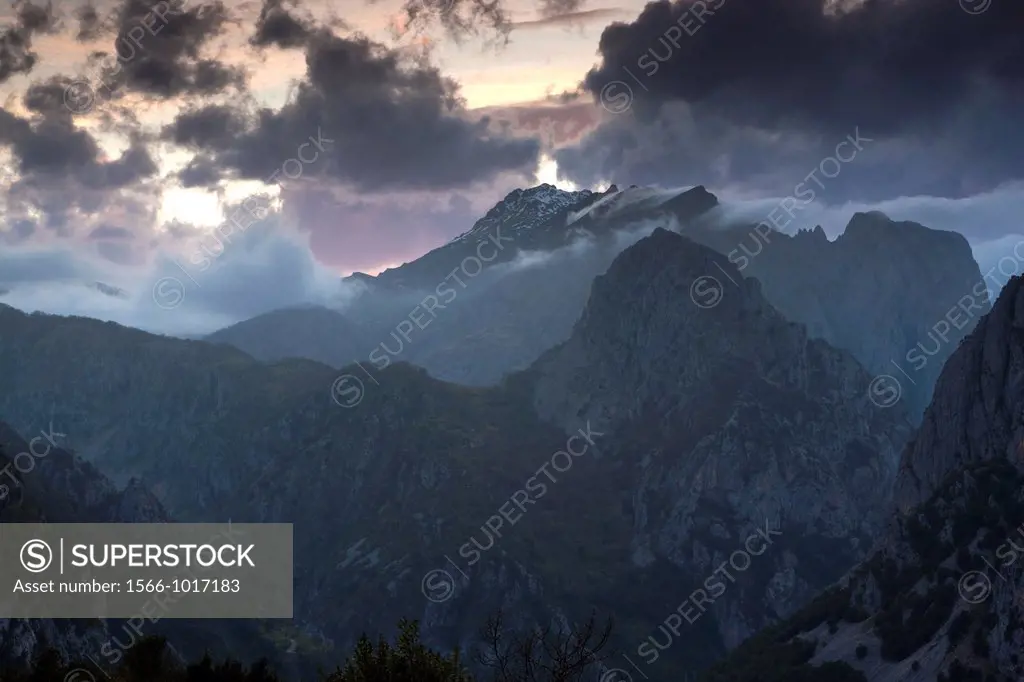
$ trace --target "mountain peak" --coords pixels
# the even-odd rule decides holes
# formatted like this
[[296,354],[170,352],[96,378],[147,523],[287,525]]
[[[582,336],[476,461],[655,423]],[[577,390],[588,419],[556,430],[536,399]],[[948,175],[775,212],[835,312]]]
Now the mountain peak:
[[526,189],[518,188],[508,193],[505,197],[489,210],[485,217],[492,217],[508,210],[513,210],[522,202],[537,204],[548,204],[571,203],[581,198],[588,197],[594,194],[591,190],[568,191],[560,189],[548,183],[544,183]]
[[865,212],[858,212],[853,215],[848,223],[844,234],[860,237],[867,237],[892,236],[894,231],[898,229],[903,232],[918,230],[931,230],[919,224],[909,221],[895,221],[886,214],[880,211],[869,211]]
[[570,211],[567,224],[573,224],[580,221],[596,222],[609,221],[628,221],[640,218],[649,218],[667,213],[675,215],[681,222],[686,222],[702,214],[718,205],[718,199],[701,185],[685,190],[632,186],[620,191],[613,185],[605,193],[593,196],[586,205]]
[[[625,250],[613,264],[609,272],[613,269],[628,270],[638,265],[647,270],[652,263],[676,263],[682,268],[713,263],[724,268],[725,272],[739,280],[743,277],[736,268],[727,258],[711,248],[698,243],[678,233],[658,226],[650,235],[640,240],[636,244]],[[695,271],[691,273],[698,277],[701,273]]]
[[521,230],[541,224],[553,216],[593,197],[595,193],[590,190],[566,191],[547,183],[524,189],[518,188],[510,192],[496,204],[467,232],[454,239],[452,243],[474,239],[481,240],[494,229],[504,226],[511,237]]
[[637,301],[653,297],[658,300],[670,295],[680,300],[674,316],[701,320],[700,324],[707,324],[709,319],[744,317],[753,312],[756,316],[778,317],[777,313],[763,297],[759,279],[744,278],[735,265],[719,252],[678,233],[659,227],[620,254],[604,274],[594,279],[590,299],[579,323],[585,325],[590,321],[606,318],[615,319]]
[[665,208],[679,215],[685,215],[689,216],[698,215],[715,207],[719,204],[718,198],[702,185],[698,185],[681,193],[663,204]]
[[953,258],[963,261],[965,256],[973,263],[972,251],[965,237],[959,232],[933,229],[914,221],[894,220],[881,211],[855,212],[839,239],[858,245],[864,244],[873,249],[883,245],[902,249],[909,255],[916,257],[919,251],[927,249],[934,259]]

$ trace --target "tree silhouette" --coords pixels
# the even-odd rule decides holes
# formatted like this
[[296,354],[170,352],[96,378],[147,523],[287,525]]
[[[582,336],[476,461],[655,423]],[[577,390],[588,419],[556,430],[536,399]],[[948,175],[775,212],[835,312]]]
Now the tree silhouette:
[[605,659],[613,624],[611,618],[598,627],[596,614],[592,614],[584,623],[567,630],[548,625],[525,632],[512,631],[505,627],[503,612],[499,610],[487,623],[481,633],[485,643],[484,653],[477,659],[479,663],[493,672],[494,682],[578,682]]

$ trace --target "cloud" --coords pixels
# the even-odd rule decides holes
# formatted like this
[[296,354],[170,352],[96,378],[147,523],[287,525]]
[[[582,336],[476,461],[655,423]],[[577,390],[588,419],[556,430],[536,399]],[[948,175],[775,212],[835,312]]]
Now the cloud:
[[285,9],[283,0],[265,0],[256,24],[256,29],[250,41],[252,45],[259,47],[265,47],[273,45],[283,49],[303,47],[314,32],[309,21],[299,19]]
[[794,169],[813,164],[841,137],[856,128],[877,142],[872,156],[866,154],[835,189],[838,198],[874,200],[923,193],[959,197],[991,189],[1024,173],[1024,139],[1017,122],[1024,98],[1024,45],[1018,29],[1024,22],[1024,4],[995,1],[986,12],[971,16],[956,3],[922,0],[848,2],[841,10],[826,0],[715,0],[703,1],[650,2],[633,23],[607,26],[600,40],[601,63],[584,76],[584,89],[616,115],[577,148],[558,158],[569,177],[582,183],[600,173],[622,183],[657,180],[671,184],[705,182],[709,171],[731,182],[776,193],[783,178],[771,168],[781,165]]
[[78,22],[79,28],[75,39],[82,42],[90,42],[98,38],[102,29],[100,16],[95,6],[91,3],[87,3],[82,5],[75,10],[74,15]]
[[760,106],[734,109],[727,115],[737,122],[772,128],[808,126],[833,133],[857,125],[880,134],[900,133],[943,122],[945,115],[972,95],[975,84],[985,81],[998,91],[1020,85],[1024,75],[1024,44],[1019,40],[1024,8],[1020,3],[995,2],[986,13],[971,17],[955,3],[912,0],[897,2],[863,2],[845,13],[829,14],[827,0],[762,0],[757,2],[718,0],[701,4],[721,7],[699,18],[691,0],[671,4],[665,1],[650,3],[634,23],[607,27],[600,40],[601,65],[588,73],[584,84],[596,95],[609,80],[623,78],[624,66],[648,77],[644,88],[637,88],[636,101],[655,103],[674,100],[692,103],[711,101],[723,105],[746,102]]
[[[274,212],[242,234],[232,235],[229,241],[219,242],[217,237],[178,225],[179,232],[193,233],[188,245],[183,247],[180,233],[177,239],[168,239],[155,255],[144,262],[112,266],[98,245],[74,247],[64,244],[6,249],[0,252],[0,290],[7,290],[0,301],[26,311],[41,310],[52,314],[79,315],[112,321],[158,333],[192,335],[209,333],[224,326],[274,309],[303,304],[342,306],[352,293],[334,272],[317,263],[306,239],[285,223],[280,213]],[[159,282],[169,283],[173,277],[184,294],[179,305],[170,310],[163,299],[153,297]],[[198,249],[219,254],[204,272],[190,266],[188,255]],[[110,297],[92,287],[96,281],[125,291],[123,297]],[[115,239],[123,235],[111,233],[99,236]]]
[[[370,202],[351,195],[316,195],[306,187],[282,192],[283,207],[247,229],[224,237],[183,224],[170,224],[166,232],[145,235],[108,221],[91,227],[88,240],[41,245],[14,244],[0,250],[0,290],[10,290],[0,301],[23,309],[90,316],[168,334],[202,334],[277,308],[308,304],[343,307],[354,292],[341,283],[340,275],[351,269],[368,269],[365,264],[393,265],[395,257],[408,261],[469,227],[483,212],[462,196],[425,210],[421,200]],[[1013,267],[1024,268],[1021,216],[1024,212],[1023,183],[967,199],[913,197],[878,203],[813,204],[798,212],[790,231],[822,225],[831,239],[841,233],[855,212],[881,210],[896,220],[913,220],[935,229],[955,229],[966,236],[984,273],[1002,264],[991,284],[1004,284]],[[553,254],[527,254],[495,270],[495,276],[543,267],[564,273],[591,258],[593,244],[583,239]],[[749,199],[716,190],[722,200],[715,219],[722,221],[759,222],[777,206],[782,196]],[[162,278],[174,278],[185,298],[172,311],[160,307],[153,299],[154,289]],[[619,235],[613,252],[621,250],[653,229],[655,222],[637,223]],[[126,291],[125,298],[112,298],[87,287],[97,281]]]
[[[130,136],[127,147],[116,158],[109,158],[101,149],[95,137],[88,131],[76,125],[63,99],[68,82],[64,79],[55,78],[30,86],[23,98],[23,104],[32,116],[24,118],[0,109],[0,148],[10,152],[16,174],[0,188],[0,197],[5,205],[7,221],[26,220],[31,216],[42,217],[44,226],[65,234],[71,221],[84,226],[106,207],[119,206],[126,214],[138,218],[140,213],[137,207],[129,208],[146,193],[145,183],[157,174],[157,165],[143,137],[137,134]],[[39,227],[38,218],[31,218],[34,225]]]
[[[512,22],[511,27],[516,30],[543,28],[558,26],[575,26],[591,22],[609,19],[616,16],[624,15],[624,10],[617,8],[599,8],[599,9],[553,12],[554,8],[547,5],[541,9],[541,19],[524,21]],[[577,6],[582,5],[581,1],[576,3]]]
[[307,73],[293,98],[278,111],[211,105],[182,113],[163,132],[164,137],[210,155],[220,167],[231,170],[239,179],[264,180],[290,159],[296,159],[298,146],[306,144],[306,158],[314,155],[307,142],[330,139],[330,143],[304,173],[369,191],[404,190],[441,190],[490,181],[503,172],[532,173],[541,150],[538,141],[493,133],[487,120],[469,120],[460,99],[457,84],[428,63],[360,36],[341,37],[322,29],[310,39],[306,52]]
[[0,85],[16,74],[28,74],[35,66],[39,57],[32,49],[33,37],[37,34],[53,32],[59,25],[51,3],[44,7],[22,0],[15,0],[12,4],[15,14],[14,24],[0,29]]
[[408,34],[418,35],[439,24],[447,35],[457,43],[462,42],[467,36],[483,37],[487,42],[507,44],[511,25],[509,14],[503,0],[404,0],[401,9],[401,17],[399,35]]
[[533,137],[540,139],[546,148],[559,147],[578,142],[588,133],[594,130],[601,121],[600,110],[590,102],[572,94],[559,97],[555,96],[542,101],[474,109],[470,112],[479,118],[487,117],[492,129],[514,135]]
[[370,197],[336,188],[332,189],[300,185],[282,190],[283,213],[309,237],[310,243],[322,263],[335,267],[337,272],[371,271],[413,260],[468,230],[490,208],[489,201],[478,201],[476,197],[457,192],[440,195],[385,195]]
[[[783,230],[790,234],[820,225],[831,240],[843,232],[854,213],[880,211],[895,221],[913,221],[932,229],[961,233],[968,241],[991,293],[994,297],[1011,276],[1024,273],[1024,198],[1024,182],[1012,182],[988,192],[957,199],[929,196],[911,196],[876,202],[849,202],[833,205],[815,202],[794,212],[794,219]],[[752,224],[766,220],[770,214],[776,213],[783,196],[750,199],[718,191],[722,203],[708,217],[720,224]]]
[[[993,191],[958,199],[929,196],[902,197],[878,202],[853,201],[833,204],[814,202],[794,212],[794,220],[784,229],[788,233],[811,229],[820,225],[829,237],[833,238],[841,234],[852,216],[859,212],[881,211],[895,221],[914,221],[933,229],[960,232],[971,242],[980,244],[1024,232],[1024,182],[1007,184]],[[724,223],[756,223],[765,219],[788,194],[754,199],[726,191],[715,191],[722,203],[713,211],[715,219]]]
[[[224,33],[234,19],[221,0],[210,0],[188,9],[189,0],[124,0],[115,13],[113,25],[115,33],[112,53],[102,53],[105,61],[87,81],[96,81],[97,95],[107,99],[116,99],[130,91],[152,98],[165,100],[186,96],[207,96],[217,94],[229,88],[244,89],[247,82],[246,70],[203,55],[203,50]],[[100,34],[97,22],[89,20],[87,35]],[[80,33],[85,25],[80,22]]]
[[[230,97],[216,98],[218,67],[210,48],[235,19],[221,4],[170,0],[165,8],[153,0],[120,0],[72,8],[68,39],[111,39],[119,58],[92,72],[109,86],[113,100],[83,116],[67,102],[72,77],[56,76],[32,84],[0,112],[0,170],[7,174],[0,184],[0,243],[4,249],[51,248],[64,243],[78,270],[73,283],[47,281],[30,292],[23,283],[10,294],[27,303],[62,291],[69,297],[94,296],[77,290],[79,281],[103,281],[136,293],[156,252],[174,252],[194,235],[194,230],[160,223],[173,214],[205,223],[210,207],[169,205],[178,188],[212,190],[221,201],[241,190],[246,179],[279,184],[286,220],[303,219],[301,231],[291,222],[283,238],[310,243],[334,274],[356,269],[372,270],[416,257],[465,230],[490,206],[486,190],[507,191],[530,180],[542,145],[525,130],[496,129],[493,120],[467,112],[457,84],[428,62],[427,55],[388,47],[358,34],[342,37],[333,31],[342,24],[334,18],[316,24],[288,1],[265,3],[256,32],[242,31],[262,47],[302,46],[307,68],[306,76],[280,110],[261,107],[244,82]],[[309,32],[284,34],[271,15],[284,9]],[[225,305],[215,311],[218,320],[250,311]],[[44,30],[43,23],[26,14],[23,22],[31,31]],[[112,315],[105,297],[97,310]],[[302,183],[289,180],[301,165]]]
[[549,25],[569,25],[599,18],[606,12],[609,17],[615,10],[604,10],[582,11],[587,0],[537,0],[535,7],[542,20],[512,23],[505,0],[404,0],[401,11],[401,19],[397,33],[402,36],[407,33],[420,34],[436,26],[440,26],[450,38],[459,43],[469,36],[481,38],[490,44],[507,44],[512,28],[532,28]]
[[213,160],[207,157],[197,156],[192,159],[186,167],[177,174],[178,179],[182,187],[186,188],[209,187],[218,185],[222,178],[222,173]]
[[206,105],[208,106],[186,108],[177,115],[173,123],[164,128],[162,138],[180,146],[198,149],[209,148],[218,151],[230,149],[231,140],[245,131],[246,123],[244,113],[227,105]]

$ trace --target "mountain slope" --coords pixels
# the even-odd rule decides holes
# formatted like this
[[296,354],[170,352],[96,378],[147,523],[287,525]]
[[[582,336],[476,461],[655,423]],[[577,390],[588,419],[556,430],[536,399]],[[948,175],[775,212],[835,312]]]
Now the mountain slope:
[[[1021,598],[1024,575],[1015,560],[1024,536],[1024,479],[1018,467],[1003,459],[973,462],[951,473],[912,515],[896,519],[882,546],[837,584],[785,622],[757,634],[706,673],[701,682],[782,682],[794,679],[822,682],[844,679],[874,682],[1018,682],[1024,674],[1019,655],[1024,640],[1024,602]],[[842,670],[846,677],[835,677],[835,670]],[[996,570],[996,556],[1004,560]]]
[[502,249],[496,254],[496,262],[504,262],[513,258],[513,253],[504,251],[504,244],[510,244],[518,248],[536,248],[538,241],[550,237],[550,232],[564,226],[566,216],[600,198],[601,194],[586,190],[567,192],[548,184],[544,184],[524,190],[517,188],[496,204],[468,231],[444,245],[409,263],[382,272],[374,278],[374,285],[395,289],[431,290],[466,258],[477,255],[477,246],[499,238]]
[[[9,472],[0,488],[0,523],[163,523],[173,521],[156,497],[135,478],[120,489],[91,464],[62,446],[66,436],[48,424],[26,440],[7,424],[0,421],[0,471]],[[55,619],[0,619],[0,666],[29,664],[45,645],[54,648],[65,661],[93,661],[93,665],[110,666],[124,656],[123,651],[140,641],[139,623],[128,624],[126,619],[65,620]],[[251,621],[215,620],[190,621],[164,618],[160,605],[154,619],[141,624],[144,636],[165,636],[175,654],[186,659],[201,657],[207,650],[218,656],[267,657],[282,672],[299,677],[316,673],[316,662],[279,654],[264,623]],[[101,667],[90,674],[107,674]]]
[[[339,312],[322,307],[310,306],[305,307],[276,310],[227,327],[205,337],[206,341],[234,346],[261,360],[271,361],[292,357],[301,357],[337,367],[350,363],[364,353],[367,345],[367,332],[359,325],[349,320]],[[303,339],[301,353],[296,354],[295,338]]]
[[[743,280],[723,256],[666,230],[660,230],[624,252],[594,284],[589,302],[569,341],[544,354],[522,380],[539,414],[568,430],[587,422],[604,425],[612,434],[605,449],[617,478],[630,492],[631,523],[630,560],[634,569],[667,563],[693,576],[709,576],[747,534],[766,523],[783,530],[782,548],[760,560],[751,583],[722,596],[711,609],[712,616],[693,629],[703,645],[686,654],[700,661],[737,644],[772,619],[787,614],[845,572],[866,551],[883,526],[884,512],[896,473],[897,454],[912,429],[903,412],[879,410],[867,398],[869,376],[851,355],[810,338],[802,326],[787,321],[762,297],[757,280]],[[744,286],[713,309],[702,309],[679,297],[704,273],[721,267]],[[670,604],[684,603],[689,592],[659,585],[649,597]]]
[[[276,311],[247,320],[210,335],[207,340],[231,344],[262,360],[304,357],[337,367],[370,359],[380,369],[398,360],[420,365],[439,378],[468,385],[494,385],[507,373],[524,369],[544,351],[567,338],[587,299],[592,278],[602,273],[621,250],[670,218],[685,225],[714,207],[718,200],[701,186],[682,192],[660,192],[652,196],[638,187],[620,191],[612,186],[605,195],[583,192],[564,192],[546,184],[526,190],[516,190],[489,211],[468,233],[412,262],[373,278],[362,274],[349,278],[365,291],[341,314],[321,308]],[[604,211],[600,221],[573,211],[601,199],[617,199],[617,212]]]
[[904,454],[896,495],[896,503],[905,510],[923,501],[948,473],[967,463],[1002,458],[1018,461],[1024,449],[1024,361],[1024,295],[1019,278],[1008,283],[992,308],[947,362],[936,385],[935,394],[912,444]]
[[[965,238],[959,233],[933,230],[913,222],[896,222],[877,212],[854,214],[843,233],[830,243],[821,227],[789,236],[766,230],[764,225],[693,231],[693,238],[727,255],[745,276],[758,278],[763,283],[765,296],[786,316],[807,326],[811,335],[852,352],[873,374],[886,375],[891,386],[898,383],[901,396],[916,421],[923,413],[945,360],[990,307],[985,282]],[[731,283],[723,280],[726,296]]]
[[[40,439],[30,444],[5,423],[0,422],[0,470],[6,474],[0,487],[0,523],[139,522],[159,522],[167,519],[165,513],[152,496],[134,481],[123,490],[118,490],[92,466],[55,445],[63,436],[50,427],[36,429]],[[51,619],[2,619],[0,623],[0,664],[17,666],[30,663],[46,644],[52,647],[66,660],[78,660],[98,653],[109,638],[109,631],[102,621],[67,621]]]
[[[991,311],[961,344],[943,370],[917,436],[904,450],[896,487],[896,500],[888,530],[870,556],[795,618],[750,640],[708,675],[707,680],[786,680],[799,666],[809,676],[813,666],[834,661],[859,670],[868,682],[980,681],[1007,682],[1024,678],[1020,654],[1024,641],[1024,572],[1018,556],[1024,546],[1024,460],[1020,444],[1024,435],[1024,397],[1019,388],[1024,375],[1019,336],[1024,326],[1024,281],[1015,277],[1003,290]],[[775,666],[775,676],[764,677],[763,671],[797,650],[802,653],[787,665]]]
[[[568,340],[500,388],[478,389],[447,384],[401,362],[375,374],[354,410],[333,403],[330,390],[339,371],[308,360],[263,364],[230,347],[159,337],[88,319],[27,315],[0,306],[0,374],[6,377],[0,409],[17,426],[48,413],[76,450],[121,482],[136,476],[159,493],[164,504],[180,520],[295,521],[296,613],[300,625],[344,652],[361,632],[388,632],[403,615],[421,620],[428,642],[471,649],[483,618],[503,606],[520,627],[584,615],[594,606],[617,617],[623,646],[648,636],[670,603],[679,603],[750,534],[769,527],[774,547],[732,591],[716,601],[693,639],[664,657],[676,671],[703,665],[760,626],[792,611],[862,555],[878,526],[870,510],[883,504],[895,472],[895,452],[909,428],[899,409],[877,410],[866,400],[869,377],[850,355],[827,347],[781,317],[749,281],[734,299],[709,312],[688,301],[691,283],[713,264],[736,271],[723,256],[663,229],[625,250],[592,288],[591,300]],[[428,578],[447,568],[452,579],[448,599],[432,599]],[[581,449],[580,427],[592,441],[568,469],[557,453]],[[494,510],[514,508],[523,505],[514,529]]]

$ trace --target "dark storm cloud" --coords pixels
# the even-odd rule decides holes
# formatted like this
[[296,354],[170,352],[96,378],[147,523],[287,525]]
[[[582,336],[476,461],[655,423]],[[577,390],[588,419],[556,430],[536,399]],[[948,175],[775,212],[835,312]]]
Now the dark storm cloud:
[[245,87],[247,80],[247,74],[242,67],[226,65],[216,60],[210,59],[202,59],[195,63],[190,84],[192,94],[201,95],[210,95],[215,94],[233,86],[241,89]]
[[200,156],[195,158],[183,169],[176,175],[184,188],[207,187],[218,185],[222,177],[222,173],[213,160],[207,157]]
[[0,27],[0,83],[5,82],[14,75],[31,71],[37,63],[38,56],[32,49],[33,36],[40,33],[50,33],[59,26],[51,4],[39,5],[22,1],[12,2],[15,13],[15,23],[10,26]]
[[245,115],[226,105],[210,105],[202,108],[194,108],[178,114],[173,123],[165,127],[162,133],[162,138],[173,142],[178,145],[198,149],[207,148],[223,152],[231,147],[231,141],[243,133],[246,127]]
[[48,117],[63,117],[70,113],[64,103],[65,87],[63,83],[58,80],[45,81],[31,84],[23,96],[23,105],[30,111]]
[[613,181],[619,185],[689,186],[702,184],[721,189],[734,185],[736,189],[759,190],[768,194],[787,195],[827,157],[834,157],[837,145],[852,136],[860,139],[860,150],[844,147],[839,154],[849,163],[842,163],[838,174],[831,162],[826,164],[827,177],[818,170],[817,175],[823,186],[815,186],[817,197],[827,201],[841,200],[852,194],[866,177],[872,187],[907,172],[910,161],[881,152],[877,138],[854,126],[848,132],[831,137],[812,133],[781,135],[747,126],[736,126],[715,115],[681,103],[666,104],[659,119],[642,124],[627,116],[613,118],[600,125],[577,145],[563,148],[555,154],[559,169],[578,181],[597,184],[602,181]]
[[[605,29],[598,48],[604,63],[586,75],[585,84],[596,95],[609,81],[623,78],[628,68],[643,82],[633,90],[639,103],[677,100],[693,103],[712,101],[728,104],[757,104],[733,109],[729,115],[745,123],[778,127],[791,124],[840,129],[857,124],[885,135],[940,121],[953,105],[958,104],[979,80],[1000,90],[1024,86],[1024,3],[994,1],[988,11],[972,17],[956,3],[931,0],[869,1],[845,13],[829,14],[826,0],[710,0],[706,2],[651,2],[633,24],[615,24]],[[708,8],[702,17],[696,18],[699,7]]]
[[97,189],[114,189],[128,186],[144,178],[152,176],[158,171],[157,166],[142,140],[133,140],[129,148],[123,152],[119,158],[106,162],[94,164],[87,178],[82,178],[82,182],[85,187]]
[[192,95],[213,95],[231,86],[243,88],[246,82],[246,71],[214,60],[200,58],[201,49],[224,32],[232,19],[225,5],[219,0],[189,7],[188,0],[125,0],[118,13],[114,53],[102,78],[103,85],[112,92],[121,88],[163,99]]
[[685,0],[650,3],[633,23],[607,26],[600,40],[601,64],[586,75],[584,85],[607,110],[618,114],[576,148],[565,150],[558,156],[561,168],[576,181],[611,176],[617,181],[704,182],[717,171],[729,181],[775,192],[792,181],[783,178],[803,166],[813,167],[841,137],[856,128],[877,141],[873,151],[851,166],[835,189],[839,197],[873,199],[918,192],[960,197],[1024,175],[1024,138],[1017,123],[1024,98],[1024,3],[994,0],[986,12],[971,15],[956,2],[916,0],[850,2],[841,12],[824,0]]
[[9,148],[17,163],[17,169],[21,179],[71,177],[86,187],[96,189],[114,189],[129,185],[156,172],[155,162],[141,141],[136,138],[120,158],[110,161],[101,161],[101,153],[96,141],[89,132],[75,126],[62,98],[66,83],[58,78],[47,82],[31,86],[24,96],[24,104],[30,111],[42,115],[34,122],[0,110],[0,145]]
[[[164,137],[192,147],[195,152],[209,152],[221,167],[231,170],[237,178],[265,180],[300,153],[317,159],[304,167],[301,173],[319,175],[364,189],[443,189],[491,180],[499,173],[533,171],[540,151],[538,141],[493,134],[488,120],[468,121],[455,82],[445,77],[435,68],[361,36],[340,37],[322,29],[310,40],[306,53],[307,73],[294,98],[278,112],[264,109],[254,113],[214,105],[181,114],[163,133]],[[321,151],[309,149],[311,140]]]
[[87,131],[77,126],[63,102],[63,93],[68,84],[67,79],[56,78],[32,85],[23,96],[23,104],[32,113],[28,119],[0,109],[0,149],[7,149],[13,157],[16,179],[0,187],[9,210],[22,212],[36,210],[44,214],[46,227],[65,235],[75,212],[93,213],[109,203],[120,190],[135,186],[156,174],[157,167],[142,138],[136,135],[129,138],[129,147],[116,158],[107,159],[94,137]]
[[309,23],[298,19],[285,9],[283,0],[265,0],[256,25],[256,30],[250,41],[253,46],[262,47],[274,45],[283,49],[302,47],[313,33]]
[[76,40],[83,42],[88,42],[97,39],[101,32],[101,19],[95,6],[89,2],[75,9],[74,15],[78,22],[78,31],[76,35]]
[[32,122],[0,109],[0,146],[7,147],[14,154],[18,170],[22,176],[36,172],[59,172],[67,169],[83,167],[96,161],[99,152],[95,140],[87,132],[73,128],[67,118],[47,117],[33,127]]
[[32,33],[52,33],[59,29],[60,23],[55,13],[51,2],[41,5],[23,1],[17,1],[13,3],[17,11],[19,25],[24,29]]

